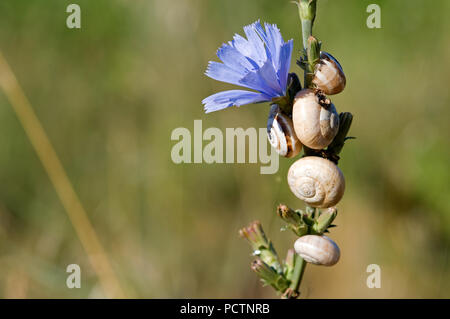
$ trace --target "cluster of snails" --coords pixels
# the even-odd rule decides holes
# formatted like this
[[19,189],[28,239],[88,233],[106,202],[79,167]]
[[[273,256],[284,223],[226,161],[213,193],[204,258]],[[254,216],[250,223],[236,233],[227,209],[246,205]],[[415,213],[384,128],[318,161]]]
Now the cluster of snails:
[[[285,114],[276,103],[271,108],[268,121],[268,138],[270,143],[280,155],[289,158],[295,157],[304,148],[315,150],[322,150],[330,145],[339,130],[339,116],[334,105],[326,96],[340,93],[345,87],[346,79],[341,66],[337,60],[328,53],[320,51],[320,61],[315,65],[314,74],[312,80],[313,88],[304,88],[295,95],[291,114]],[[294,195],[310,206],[316,208],[327,208],[335,206],[343,196],[345,188],[345,180],[342,172],[337,165],[328,159],[317,156],[305,156],[293,163],[289,170],[287,178],[289,186]],[[335,264],[339,259],[340,254],[338,246],[328,237],[316,235],[307,235],[299,238],[295,244],[295,250],[305,261],[315,264],[330,266]]]

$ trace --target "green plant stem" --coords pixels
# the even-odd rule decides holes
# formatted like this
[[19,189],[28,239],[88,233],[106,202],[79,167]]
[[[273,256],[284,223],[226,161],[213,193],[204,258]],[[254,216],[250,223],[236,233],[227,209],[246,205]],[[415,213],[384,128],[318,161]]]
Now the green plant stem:
[[[304,55],[304,61],[308,61],[308,54],[310,43],[308,43],[308,39],[312,36],[312,30],[316,14],[316,10],[317,0],[300,0],[297,4],[302,27],[302,39]],[[307,88],[311,87],[311,73],[314,71],[310,69],[313,61],[309,61],[309,65],[308,72],[305,72],[304,77],[304,87]]]
[[294,293],[293,297],[296,298],[298,297],[300,293],[299,290],[300,286],[306,266],[306,262],[304,260],[300,255],[296,254],[295,257],[295,263],[294,270],[291,282],[290,287],[289,287]]
[[303,20],[303,19],[301,20],[302,28],[303,47],[306,56],[306,51],[308,46],[308,42],[307,42],[309,37],[312,36],[312,31],[313,21],[309,20]]
[[[304,54],[305,60],[309,59],[308,58],[308,48],[311,44],[308,44],[308,40],[312,35],[312,29],[316,14],[316,4],[317,0],[299,0],[298,4],[299,14],[301,20],[302,28],[302,35]],[[292,293],[288,295],[292,298],[297,298],[299,294],[299,290],[302,279],[306,265],[306,263],[300,255],[296,254],[295,257],[295,262],[293,274],[291,279],[291,283],[289,289]],[[307,74],[309,73],[305,71],[304,81],[304,87],[311,87],[311,78]]]

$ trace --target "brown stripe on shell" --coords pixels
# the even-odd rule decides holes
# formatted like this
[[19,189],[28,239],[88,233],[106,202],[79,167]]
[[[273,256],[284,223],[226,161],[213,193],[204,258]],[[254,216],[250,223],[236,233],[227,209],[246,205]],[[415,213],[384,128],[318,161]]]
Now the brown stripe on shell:
[[330,54],[326,52],[321,52],[320,57],[320,62],[316,66],[315,72],[315,76],[312,82],[316,85],[317,88],[321,90],[326,94],[331,95],[339,93],[344,89],[346,84],[346,80],[345,75],[341,66],[339,62]]
[[268,123],[267,128],[269,141],[270,143],[280,155],[289,158],[296,156],[301,150],[302,146],[299,140],[295,134],[292,121],[288,116],[282,113],[278,106],[273,105],[269,114]]
[[288,120],[286,117],[282,116],[279,115],[281,114],[277,114],[275,118],[276,121],[280,127],[282,132],[284,133],[285,141],[286,139],[287,149],[287,153],[285,156],[288,158],[290,158],[295,150],[295,145],[293,144],[292,135],[296,133],[293,132],[292,123],[292,121]]

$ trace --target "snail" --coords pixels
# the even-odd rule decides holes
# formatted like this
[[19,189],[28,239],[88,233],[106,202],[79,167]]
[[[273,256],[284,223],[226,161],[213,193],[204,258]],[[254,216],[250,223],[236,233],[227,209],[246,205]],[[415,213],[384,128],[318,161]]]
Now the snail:
[[346,83],[345,75],[341,66],[337,60],[330,54],[322,51],[320,54],[320,61],[316,65],[314,75],[312,82],[315,86],[326,94],[331,95],[336,94],[342,92],[345,87]]
[[271,145],[280,155],[289,158],[296,156],[302,150],[302,145],[299,140],[295,134],[292,121],[287,115],[283,114],[278,106],[275,103],[271,108],[269,115],[267,127],[268,138]]
[[332,162],[324,158],[313,156],[308,156],[300,159],[293,163],[288,172],[288,183],[291,190],[295,196],[304,201],[311,207],[328,208],[336,205],[342,199],[345,189],[345,180],[342,171]]
[[298,254],[307,262],[318,265],[330,266],[334,265],[339,261],[340,255],[340,250],[336,243],[327,236],[311,235],[306,235],[297,239],[294,245],[294,248],[297,254]]
[[292,116],[295,132],[301,143],[311,149],[322,149],[328,146],[337,134],[339,126],[339,116],[334,105],[330,101],[320,94],[316,94],[315,90],[309,89],[303,89],[295,97]]

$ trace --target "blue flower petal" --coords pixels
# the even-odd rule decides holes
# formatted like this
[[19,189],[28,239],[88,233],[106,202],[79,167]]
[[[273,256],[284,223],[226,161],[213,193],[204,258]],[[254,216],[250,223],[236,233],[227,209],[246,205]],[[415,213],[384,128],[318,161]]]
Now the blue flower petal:
[[244,77],[246,73],[242,70],[238,71],[232,69],[228,66],[224,64],[212,61],[209,64],[205,74],[210,77],[216,80],[228,83],[237,85],[241,85],[239,81]]
[[261,66],[263,62],[267,60],[266,51],[264,44],[264,43],[261,38],[258,34],[258,30],[262,30],[262,26],[260,25],[259,21],[256,22],[250,25],[244,27],[244,31],[248,39],[248,43],[251,49],[252,55],[257,57],[257,61],[256,62]]
[[239,106],[253,103],[257,103],[269,101],[271,98],[265,94],[254,92],[242,90],[230,90],[217,93],[206,98],[202,101],[205,105],[204,108],[206,113],[221,110],[228,107],[233,106]]
[[281,45],[284,43],[280,32],[276,25],[273,25],[265,23],[265,30],[261,27],[257,29],[259,35],[265,43],[267,49],[270,53],[271,58],[274,64],[275,69],[279,69],[279,56]]
[[225,44],[217,50],[217,55],[222,62],[230,68],[238,72],[242,72],[243,69],[246,72],[250,71],[255,69],[255,66],[241,53],[235,48],[229,45]]
[[255,72],[250,72],[239,82],[241,86],[252,88],[273,97],[275,97],[283,95],[283,91],[280,86],[278,79],[277,73],[274,69],[271,61],[267,61],[260,69]]
[[228,107],[232,105],[240,105],[265,101],[269,101],[273,98],[285,95],[293,47],[293,41],[284,42],[280,32],[276,25],[266,24],[262,27],[260,20],[243,28],[247,39],[237,34],[233,38],[232,42],[222,45],[217,52],[218,57],[224,63],[210,62],[206,75],[216,80],[240,86],[258,91],[254,92],[235,90],[215,94],[203,100],[206,112],[210,112]]
[[283,88],[283,94],[287,93],[286,92],[287,83],[288,75],[290,67],[292,53],[293,47],[293,40],[289,40],[288,42],[282,45],[279,60],[279,64],[280,66],[277,73],[280,83],[281,88]]
[[216,62],[210,62],[209,66],[206,72],[206,75],[218,81],[237,85],[258,91],[274,97],[284,94],[277,80],[277,74],[274,69],[271,62],[267,61],[262,67],[256,71],[246,73],[240,73],[232,69],[227,65]]
[[244,38],[238,34],[235,34],[233,41],[229,44],[238,50],[242,55],[246,56],[253,65],[258,68],[264,63],[264,61],[260,61],[259,57],[254,51],[253,53],[253,48],[251,44]]

